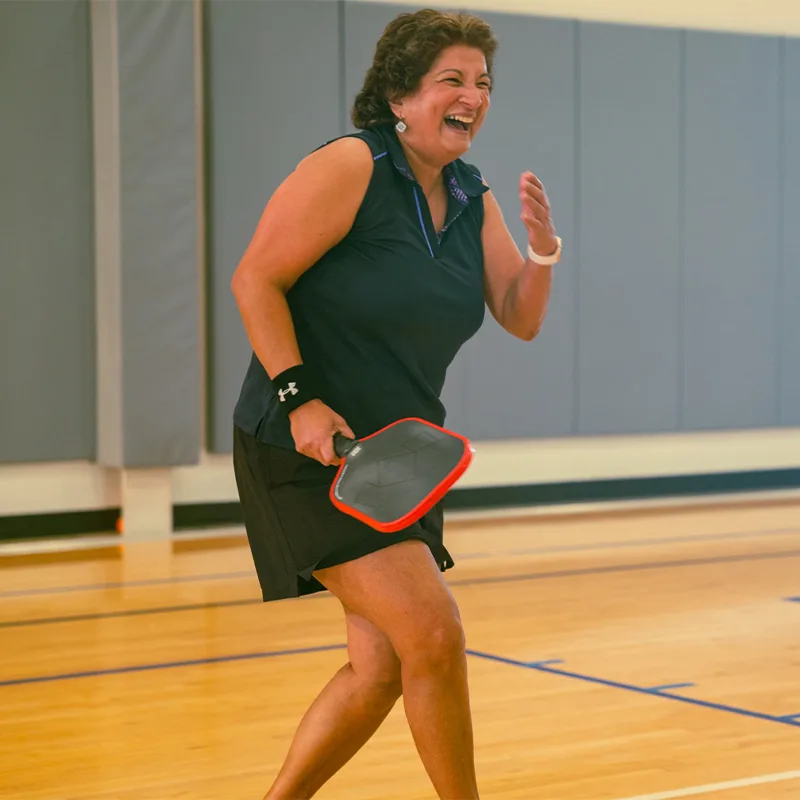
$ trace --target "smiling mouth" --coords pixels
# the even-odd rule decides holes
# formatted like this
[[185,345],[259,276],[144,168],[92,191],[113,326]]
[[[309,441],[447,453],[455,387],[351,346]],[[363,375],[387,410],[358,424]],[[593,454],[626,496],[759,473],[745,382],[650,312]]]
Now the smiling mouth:
[[446,126],[452,130],[462,133],[470,132],[473,120],[467,117],[456,115],[450,115],[444,118]]

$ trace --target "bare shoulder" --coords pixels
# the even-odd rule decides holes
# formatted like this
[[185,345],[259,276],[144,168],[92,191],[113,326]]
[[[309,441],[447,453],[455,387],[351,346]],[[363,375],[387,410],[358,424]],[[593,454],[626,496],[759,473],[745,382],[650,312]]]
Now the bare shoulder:
[[306,156],[284,180],[270,198],[262,214],[250,243],[237,269],[238,274],[270,275],[277,284],[286,289],[328,250],[342,240],[351,228],[368,188],[373,170],[373,161],[369,145],[359,138],[347,137],[331,142]]
[[306,156],[298,165],[295,172],[300,173],[305,177],[315,172],[322,182],[332,178],[338,179],[345,175],[358,183],[369,180],[373,170],[373,158],[369,145],[362,139],[355,137],[344,137],[329,143]]

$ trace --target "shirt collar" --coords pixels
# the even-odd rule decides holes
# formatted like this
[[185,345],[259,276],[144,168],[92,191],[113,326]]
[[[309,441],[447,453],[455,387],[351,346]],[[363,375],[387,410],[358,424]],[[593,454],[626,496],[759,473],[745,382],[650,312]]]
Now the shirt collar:
[[[483,182],[476,169],[468,165],[460,159],[456,159],[444,167],[444,179],[450,194],[463,204],[467,205],[470,199],[481,195],[489,189]],[[396,170],[407,179],[417,184],[417,182],[393,126],[387,125],[383,130],[388,154]]]

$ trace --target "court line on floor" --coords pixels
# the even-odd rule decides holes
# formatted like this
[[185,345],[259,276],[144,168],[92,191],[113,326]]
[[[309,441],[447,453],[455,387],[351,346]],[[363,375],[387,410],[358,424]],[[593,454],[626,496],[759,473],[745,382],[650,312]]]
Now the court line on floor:
[[777,529],[758,531],[743,531],[714,534],[705,534],[665,537],[649,539],[615,540],[607,542],[588,543],[572,545],[551,545],[534,548],[526,548],[493,552],[489,551],[456,555],[456,560],[461,560],[512,555],[523,555],[548,554],[612,549],[645,547],[649,545],[682,544],[696,542],[700,543],[705,542],[738,540],[771,536],[788,536],[800,534],[800,528],[782,528]]
[[95,621],[101,620],[184,612],[191,611],[208,611],[213,609],[263,604],[263,600],[249,598],[245,599],[155,607],[140,608],[106,612],[100,612],[52,617],[38,617],[0,622],[0,629],[36,626],[40,625]]
[[625,798],[619,800],[676,800],[682,798],[747,787],[788,781],[800,779],[800,771],[790,771],[792,772],[779,773],[717,783],[684,788]]
[[181,576],[172,576],[132,581],[123,581],[94,584],[72,585],[29,589],[0,591],[0,598],[13,598],[29,596],[37,596],[53,594],[101,591],[112,589],[152,586],[176,583],[183,583],[237,579],[248,577],[255,579],[255,573],[252,569],[227,573],[217,573]]
[[767,560],[775,560],[800,557],[800,550],[768,552],[681,560],[647,562],[549,571],[538,573],[524,573],[501,576],[491,576],[449,581],[450,586],[479,585],[489,583],[498,583],[555,578],[630,572],[654,569],[662,569]]
[[39,676],[4,680],[0,681],[0,687],[7,687],[39,683],[54,682],[84,678],[101,677],[121,674],[222,663],[322,652],[334,650],[346,649],[347,644],[334,644],[312,647],[275,651],[269,651],[239,654],[178,661],[147,664],[78,672]]
[[[745,562],[800,557],[800,550],[761,553],[668,561],[644,562],[529,573],[449,580],[449,585],[454,587],[540,580],[641,571],[646,570]],[[170,613],[194,610],[208,610],[229,605],[262,605],[261,598],[257,600],[223,601],[216,603],[205,603],[158,607],[149,609],[138,609],[59,617],[42,617],[1,622],[0,628],[20,627],[131,616]],[[305,600],[330,596],[327,592],[303,596]]]
[[[755,531],[669,537],[657,539],[616,540],[578,545],[551,545],[534,548],[466,553],[455,555],[456,560],[469,560],[483,558],[522,555],[550,554],[562,552],[583,552],[630,547],[710,541],[723,541],[741,539],[755,539],[767,536],[788,536],[800,534],[800,528],[781,528]],[[123,581],[98,584],[87,584],[0,591],[0,599],[64,593],[100,591],[111,589],[203,581],[248,578],[255,578],[255,573],[252,569],[227,573],[180,576],[172,576],[134,581]]]
[[[771,715],[742,708],[669,693],[661,687],[646,688],[582,674],[552,667],[551,664],[562,664],[563,660],[555,659],[532,662],[525,662],[468,648],[467,654],[474,657],[553,675],[665,699],[681,702],[695,706],[800,728],[800,718]],[[331,644],[312,647],[227,655],[213,657],[127,666],[94,670],[0,680],[0,688],[116,675],[251,660],[315,653],[346,649],[347,644]]]
[[716,710],[799,728],[800,722],[788,717],[767,714],[738,707],[670,693],[657,687],[653,689],[596,677],[552,667],[546,661],[527,662],[474,650],[467,650],[472,656],[513,666],[608,687],[675,701],[708,709]]

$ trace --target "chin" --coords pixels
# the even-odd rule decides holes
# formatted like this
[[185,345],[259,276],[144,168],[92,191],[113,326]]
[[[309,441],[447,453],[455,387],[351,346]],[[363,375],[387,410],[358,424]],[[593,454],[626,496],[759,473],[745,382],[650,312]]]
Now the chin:
[[444,148],[448,153],[453,154],[453,158],[460,157],[469,151],[472,144],[472,139],[470,135],[456,137],[446,134],[443,138],[443,142]]

